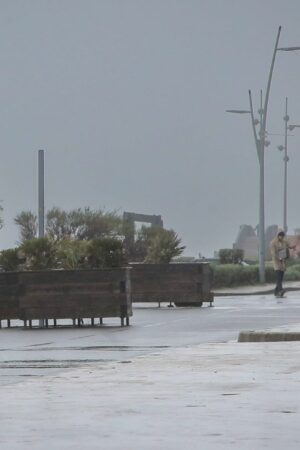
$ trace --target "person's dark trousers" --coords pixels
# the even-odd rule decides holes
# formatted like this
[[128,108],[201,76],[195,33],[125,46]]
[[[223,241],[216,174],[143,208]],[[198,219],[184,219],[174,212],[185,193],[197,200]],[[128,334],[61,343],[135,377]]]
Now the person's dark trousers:
[[279,294],[283,289],[283,288],[282,284],[284,275],[284,271],[278,270],[276,270],[276,281],[275,294]]

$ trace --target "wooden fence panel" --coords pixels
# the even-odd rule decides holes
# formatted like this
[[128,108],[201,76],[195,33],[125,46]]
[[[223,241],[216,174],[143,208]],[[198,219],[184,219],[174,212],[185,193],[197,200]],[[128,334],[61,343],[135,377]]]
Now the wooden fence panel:
[[0,320],[20,319],[22,320],[78,318],[109,317],[119,317],[128,320],[132,313],[129,267],[118,269],[88,270],[54,271],[23,272],[9,273],[0,273]]
[[132,264],[131,280],[132,284],[132,298],[133,302],[173,302],[179,305],[187,305],[192,304],[201,306],[202,302],[209,302],[211,305],[213,301],[213,295],[211,291],[211,282],[212,280],[210,267],[208,263],[182,263],[180,264]]

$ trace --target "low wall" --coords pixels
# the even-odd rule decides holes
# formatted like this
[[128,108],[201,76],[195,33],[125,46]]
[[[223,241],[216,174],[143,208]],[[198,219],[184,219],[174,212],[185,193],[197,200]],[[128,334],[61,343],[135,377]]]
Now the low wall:
[[26,321],[41,319],[72,319],[120,317],[123,326],[125,318],[127,325],[132,314],[130,279],[130,268],[122,268],[118,269],[88,270],[76,270],[0,273],[0,320],[20,319]]
[[173,302],[178,306],[201,306],[203,302],[209,302],[211,306],[213,299],[213,293],[211,292],[212,284],[212,272],[209,263],[176,263],[172,264],[132,264],[131,268],[132,302]]

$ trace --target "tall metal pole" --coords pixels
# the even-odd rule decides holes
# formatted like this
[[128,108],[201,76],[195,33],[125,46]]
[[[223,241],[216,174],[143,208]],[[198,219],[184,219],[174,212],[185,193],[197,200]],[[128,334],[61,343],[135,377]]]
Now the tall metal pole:
[[259,134],[260,138],[259,142],[260,146],[259,163],[259,268],[260,282],[263,283],[265,282],[265,220],[264,197],[264,145],[265,139],[264,118],[262,91],[260,93],[260,107],[259,111],[260,121],[260,132]]
[[289,119],[288,112],[288,99],[286,96],[285,110],[285,114],[284,118],[285,124],[285,134],[284,155],[284,197],[283,218],[283,226],[286,234],[288,230],[287,221],[287,179],[288,159],[289,161],[288,154],[288,123]]
[[40,237],[44,237],[44,221],[45,213],[44,190],[44,150],[39,150],[38,153],[38,236]]
[[[264,103],[264,109],[261,108],[262,112],[260,134],[260,148],[259,163],[260,167],[259,210],[259,274],[260,282],[263,283],[265,282],[265,220],[264,197],[264,160],[265,138],[266,134],[267,114],[269,97],[271,85],[272,78],[275,62],[276,54],[278,49],[278,45],[281,31],[281,25],[278,30],[274,49],[271,63]],[[261,104],[262,102],[262,95],[261,97]]]
[[[44,237],[44,221],[45,213],[44,190],[44,150],[39,150],[38,153],[38,234],[39,238]],[[45,326],[45,320],[40,318],[39,323],[39,327],[42,328]]]

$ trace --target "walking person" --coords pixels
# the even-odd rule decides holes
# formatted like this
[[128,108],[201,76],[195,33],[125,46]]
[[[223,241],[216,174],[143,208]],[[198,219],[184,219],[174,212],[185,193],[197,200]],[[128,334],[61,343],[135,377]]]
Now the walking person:
[[283,230],[279,230],[276,237],[272,240],[270,246],[273,265],[276,275],[276,285],[274,293],[275,297],[283,297],[285,292],[282,285],[285,269],[286,271],[286,262],[289,257],[289,245],[287,240],[285,236],[285,232]]

